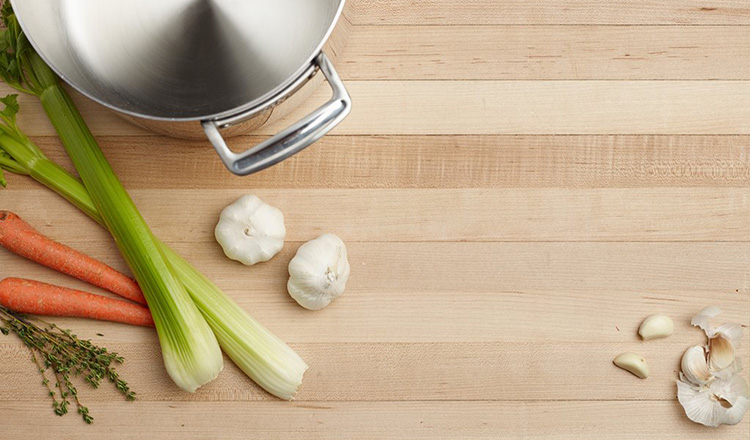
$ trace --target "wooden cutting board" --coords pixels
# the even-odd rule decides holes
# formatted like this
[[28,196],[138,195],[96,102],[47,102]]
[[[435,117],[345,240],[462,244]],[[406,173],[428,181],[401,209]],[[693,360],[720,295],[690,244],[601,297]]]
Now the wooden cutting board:
[[[689,423],[676,400],[675,380],[682,351],[704,340],[700,331],[689,326],[690,316],[708,304],[722,306],[725,319],[744,324],[743,364],[750,365],[750,35],[750,13],[744,0],[550,1],[352,0],[354,31],[338,67],[354,99],[354,112],[333,134],[292,159],[257,175],[238,179],[226,172],[207,142],[187,142],[150,135],[80,98],[82,110],[111,162],[157,235],[180,251],[258,319],[298,350],[311,366],[295,402],[280,402],[260,390],[228,360],[220,378],[191,395],[176,390],[163,369],[152,330],[62,318],[60,324],[119,352],[127,359],[120,371],[138,394],[137,402],[127,403],[106,387],[96,392],[81,384],[81,394],[96,422],[86,427],[77,416],[55,417],[25,347],[12,337],[0,337],[0,438],[323,439],[405,438],[750,439],[750,416],[737,426],[712,430]],[[0,196],[0,208],[13,210],[49,236],[126,270],[108,235],[64,201],[26,178],[12,176]],[[247,268],[224,258],[211,233],[221,208],[248,192],[283,210],[288,231],[287,246],[270,262]],[[286,266],[300,244],[325,232],[337,233],[348,245],[353,272],[346,294],[322,312],[304,311],[285,294]],[[24,97],[21,123],[50,157],[70,166],[38,104]],[[21,276],[93,291],[90,287],[1,251],[0,276]],[[658,311],[675,319],[676,333],[666,340],[641,343],[635,331],[643,318]],[[622,351],[642,352],[651,364],[652,376],[644,382],[613,366],[611,360]],[[321,89],[316,97],[282,123],[234,142],[250,146],[324,100],[329,91]]]

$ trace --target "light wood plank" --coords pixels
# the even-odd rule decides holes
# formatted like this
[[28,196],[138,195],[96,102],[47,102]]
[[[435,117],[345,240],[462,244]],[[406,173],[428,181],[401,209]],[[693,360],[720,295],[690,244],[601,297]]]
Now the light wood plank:
[[[746,326],[741,355],[750,365],[750,252],[747,190],[750,185],[750,83],[748,74],[750,9],[744,0],[571,0],[463,0],[352,0],[350,17],[357,24],[338,67],[354,99],[354,114],[330,136],[293,159],[260,174],[241,179],[228,174],[206,142],[168,139],[145,133],[76,95],[87,121],[154,228],[264,324],[297,349],[312,365],[296,403],[278,402],[260,390],[229,361],[220,378],[192,395],[177,391],[163,371],[153,330],[73,319],[54,320],[119,351],[129,360],[121,369],[143,400],[129,405],[107,388],[95,393],[81,387],[98,422],[89,428],[74,415],[53,417],[25,348],[13,337],[0,337],[0,438],[362,438],[749,439],[750,421],[713,431],[688,423],[674,397],[678,359],[686,347],[704,342],[702,333],[688,324],[692,314],[709,303],[723,307],[726,319]],[[227,260],[210,235],[220,208],[244,192],[255,192],[285,211],[289,235],[284,251],[270,262],[249,268]],[[286,293],[287,264],[299,245],[324,231],[336,232],[348,242],[353,271],[346,294],[325,311],[303,311]],[[13,176],[8,191],[0,191],[0,209],[14,208],[48,234],[126,271],[109,235],[29,179]],[[24,96],[21,123],[53,158],[71,167],[38,104]],[[0,276],[18,275],[102,293],[96,289],[0,250]],[[656,311],[674,317],[677,331],[668,339],[642,343],[635,333],[640,320]],[[612,366],[612,356],[624,350],[642,351],[652,366],[653,376],[644,382]],[[238,147],[255,144],[327,99],[326,87],[287,120],[252,135],[229,141]]]
[[[213,231],[221,210],[244,194],[252,193],[281,210],[286,215],[287,241],[305,241],[326,231],[335,231],[346,241],[412,241],[523,241],[527,242],[550,241],[750,241],[750,228],[745,227],[750,214],[747,188],[577,189],[504,189],[366,189],[200,190],[132,190],[131,195],[157,235],[166,241],[215,242]],[[90,231],[77,227],[84,216],[71,213],[71,208],[57,194],[40,189],[28,190],[4,190],[2,203],[4,208],[15,212],[50,235],[77,241],[91,240]],[[108,239],[105,234],[97,234],[96,238]],[[175,219],[188,224],[175,225]]]
[[[736,426],[713,430],[689,423],[676,402],[526,402],[405,402],[355,403],[322,401],[290,403],[279,402],[153,403],[139,403],[101,402],[90,408],[97,421],[88,428],[72,414],[61,419],[45,412],[51,412],[44,403],[0,403],[0,421],[10,438],[24,438],[32,427],[46,438],[69,438],[98,440],[104,438],[141,439],[143,431],[162,440],[213,440],[220,431],[222,439],[246,440],[250,434],[265,439],[286,439],[297,437],[334,439],[490,439],[599,440],[603,438],[640,440],[646,438],[657,438],[666,440],[745,439],[748,428],[748,419]],[[137,421],[139,429],[133,430],[133,421]]]
[[[552,343],[539,340],[527,343],[422,343],[418,344],[372,343],[345,343],[292,344],[294,348],[311,366],[296,397],[297,401],[338,401],[487,400],[517,401],[538,400],[675,400],[677,371],[683,353],[690,345],[705,344],[705,337],[699,329],[688,330],[692,335],[692,342],[676,343],[672,339],[653,343],[638,342],[634,334],[622,334],[620,343],[602,343],[595,341],[580,343]],[[155,334],[144,329],[137,344],[108,344],[109,348],[125,357],[127,362],[117,369],[144,401],[220,401],[277,400],[260,389],[227,359],[224,370],[217,379],[192,394],[183,392],[172,383],[162,366]],[[1,401],[37,401],[43,393],[39,377],[23,343],[8,343],[0,338],[0,354],[13,362],[0,365]],[[637,351],[648,360],[652,375],[644,381],[614,366],[612,358],[625,351]],[[81,383],[81,395],[91,402],[117,401],[117,392],[109,386],[95,392]],[[743,351],[750,346],[746,341]]]
[[[352,114],[333,132],[339,134],[672,134],[750,134],[750,82],[639,81],[488,81],[474,82],[452,81],[369,81],[347,83],[354,100]],[[269,127],[260,130],[264,133],[276,133],[311,110],[313,106],[325,99],[319,94],[327,91],[317,91],[316,98],[308,101],[298,110]]]
[[[444,292],[460,293],[477,292],[573,291],[634,292],[672,291],[687,294],[702,292],[736,292],[746,301],[749,288],[747,273],[750,266],[750,243],[548,243],[394,242],[390,243],[348,242],[348,248],[352,265],[352,275],[347,286],[348,297],[376,300],[383,295],[400,295],[407,292],[418,297]],[[245,267],[224,257],[218,244],[207,242],[184,241],[171,243],[175,249],[226,290],[284,292],[288,264],[300,243],[288,243],[282,252],[269,262],[253,267]],[[35,277],[49,270],[3,251],[0,255],[0,274]],[[82,241],[62,239],[69,245],[124,269],[109,241]]]
[[[419,288],[418,278],[411,282],[403,281],[399,287],[384,288],[361,279],[368,265],[356,265],[345,295],[326,310],[312,314],[298,306],[285,292],[286,266],[291,252],[277,257],[278,264],[246,269],[231,264],[221,273],[213,266],[202,264],[201,269],[221,286],[229,296],[261,322],[286,340],[298,342],[451,342],[538,341],[617,342],[636,334],[638,325],[647,315],[657,311],[673,317],[679,330],[669,341],[688,345],[693,342],[689,321],[696,312],[709,304],[719,305],[724,311],[723,319],[750,325],[750,291],[742,279],[734,279],[737,288],[710,288],[699,290],[681,285],[659,289],[648,287],[652,280],[647,279],[624,288],[615,282],[591,288],[539,288],[536,281],[525,286],[507,286],[503,281],[473,288],[453,287],[438,279],[439,286],[431,290]],[[21,276],[102,294],[107,294],[91,286],[19,258],[8,258],[7,262],[0,260],[8,270],[2,276]],[[128,326],[61,318],[55,320],[96,340],[96,333],[105,333],[107,340],[133,342],[139,339],[137,331]],[[81,248],[124,270],[124,264],[114,254],[102,258],[103,247],[88,245]],[[458,267],[442,278],[457,277],[463,269]],[[571,276],[583,276],[578,269]],[[542,270],[537,277],[549,277]],[[415,273],[423,274],[426,269],[417,269]],[[712,280],[720,277],[706,273]],[[660,275],[646,274],[649,279]],[[397,273],[383,276],[402,276]],[[631,276],[645,276],[636,272]]]
[[[677,333],[670,338],[670,343],[694,344],[696,335],[689,325],[691,317],[709,303],[721,306],[724,311],[721,319],[746,323],[750,312],[746,292],[722,291],[620,291],[603,289],[587,291],[549,291],[437,292],[429,294],[414,294],[404,291],[369,296],[351,292],[325,311],[313,314],[302,309],[288,296],[281,285],[274,289],[227,289],[226,293],[253,316],[285,340],[297,343],[385,343],[478,342],[487,343],[501,341],[532,343],[538,340],[585,343],[618,343],[624,340],[635,341],[638,326],[645,317],[655,311],[669,315],[676,321]],[[97,333],[105,334],[105,343],[138,342],[142,337],[138,330],[122,325],[71,319],[56,318],[55,322],[98,341]],[[107,294],[70,278],[30,276],[81,290]],[[538,304],[546,304],[542,310]]]
[[677,2],[669,0],[506,0],[469,0],[458,2],[446,0],[359,0],[352,2],[350,18],[354,24],[462,24],[466,25],[485,24],[537,25],[544,24],[744,24],[750,24],[750,9],[743,0],[685,0]]
[[504,79],[525,80],[576,79],[616,80],[685,79],[750,79],[750,34],[745,26],[710,26],[706,27],[676,26],[361,26],[355,28],[339,63],[339,72],[345,80],[424,80],[463,79],[500,80]]
[[[750,134],[750,81],[460,81],[350,81],[347,85],[355,102],[352,113],[332,132],[338,134],[414,134],[448,135],[453,134]],[[121,135],[141,135],[146,133],[91,102],[82,102],[80,109],[96,134]],[[21,126],[31,135],[43,136],[54,134],[39,104],[31,102],[26,98],[21,101],[24,111]],[[322,89],[290,115],[271,125],[260,129],[257,134],[275,134],[312,110],[327,99],[331,91]]]
[[[128,188],[198,189],[217,188],[253,189],[258,188],[486,188],[497,187],[520,188],[556,187],[567,188],[628,187],[644,188],[661,187],[750,187],[750,137],[746,136],[328,136],[296,156],[260,173],[239,178],[227,171],[207,141],[188,141],[164,138],[124,137],[100,137],[100,143],[118,175]],[[52,159],[73,170],[57,138],[44,137],[34,139]],[[39,188],[30,178],[9,176],[9,190]],[[236,145],[253,145],[262,141],[262,137],[252,136],[234,139]]]

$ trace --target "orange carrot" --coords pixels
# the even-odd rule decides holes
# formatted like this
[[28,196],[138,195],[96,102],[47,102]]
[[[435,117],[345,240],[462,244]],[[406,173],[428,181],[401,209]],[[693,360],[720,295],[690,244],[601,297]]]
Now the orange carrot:
[[17,312],[46,316],[77,317],[116,322],[141,326],[153,327],[154,323],[148,308],[122,300],[110,298],[72,289],[31,280],[15,278],[6,278],[0,282],[0,304]]
[[136,281],[99,261],[62,244],[56,242],[41,234],[15,214],[8,211],[0,211],[0,244],[12,252],[43,265],[114,293],[127,299],[146,305],[146,300]]

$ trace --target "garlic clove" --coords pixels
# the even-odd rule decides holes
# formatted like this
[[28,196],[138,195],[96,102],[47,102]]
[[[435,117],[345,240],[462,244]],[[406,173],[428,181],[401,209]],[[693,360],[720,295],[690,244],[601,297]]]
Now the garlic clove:
[[674,326],[672,319],[665,315],[658,314],[647,317],[639,327],[639,334],[644,341],[667,337],[673,334]]
[[350,273],[350,267],[347,256],[346,246],[340,238],[333,234],[325,234],[302,245],[295,256],[290,262],[288,268],[290,277],[287,284],[288,292],[301,306],[310,310],[318,310],[325,307],[344,292]]
[[717,333],[717,335],[709,340],[708,349],[708,367],[713,371],[721,371],[732,365],[735,359],[735,351],[732,342],[722,334]]
[[715,334],[721,334],[727,339],[731,342],[734,347],[739,347],[740,345],[743,334],[743,328],[740,324],[732,323],[725,323],[715,328]]
[[740,357],[736,357],[729,367],[719,371],[712,371],[713,375],[720,378],[729,378],[734,375],[742,372],[742,365]]
[[745,381],[739,374],[742,370],[740,359],[735,357],[735,348],[739,346],[743,331],[742,327],[737,324],[723,324],[717,327],[710,324],[709,320],[722,312],[718,307],[707,307],[696,315],[690,323],[703,329],[709,339],[708,345],[692,347],[683,355],[680,378],[678,382],[678,399],[690,420],[711,427],[716,427],[723,424],[732,425],[739,423],[750,407],[750,391]]
[[710,306],[703,309],[692,319],[691,324],[699,327],[704,330],[708,338],[708,366],[710,370],[715,373],[719,373],[733,365],[735,361],[735,347],[739,347],[743,333],[742,325],[731,323],[726,323],[716,327],[710,324],[710,319],[715,317],[722,313],[720,308],[714,306]]
[[644,357],[638,354],[630,352],[619,354],[614,360],[614,364],[619,367],[629,372],[642,379],[648,378],[650,372],[648,365]]
[[740,422],[750,407],[750,397],[747,384],[741,376],[734,375],[728,378],[715,380],[706,385],[697,385],[688,383],[682,380],[677,380],[678,392],[678,400],[683,407],[688,418],[694,422],[711,427],[717,427],[721,425],[734,425]]
[[257,197],[253,195],[245,195],[225,208],[220,215],[220,219],[215,228],[215,238],[222,248],[226,256],[243,264],[250,265],[269,260],[283,248],[286,232],[283,215],[280,210],[263,202]]
[[681,369],[686,379],[692,383],[698,385],[705,384],[714,377],[709,370],[707,362],[706,352],[704,346],[694,346],[687,349],[683,355],[681,362]]

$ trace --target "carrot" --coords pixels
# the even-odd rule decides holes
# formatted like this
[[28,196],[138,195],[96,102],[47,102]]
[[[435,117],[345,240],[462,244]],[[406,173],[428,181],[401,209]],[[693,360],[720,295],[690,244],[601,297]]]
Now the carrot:
[[0,305],[4,306],[17,312],[46,316],[75,317],[109,321],[141,326],[154,327],[154,322],[148,308],[122,300],[110,298],[76,290],[32,280],[16,278],[6,278],[0,282]]
[[17,215],[8,211],[0,211],[0,244],[12,252],[43,265],[114,293],[127,299],[146,305],[146,300],[136,281],[105,264],[73,249],[50,239],[37,231]]

